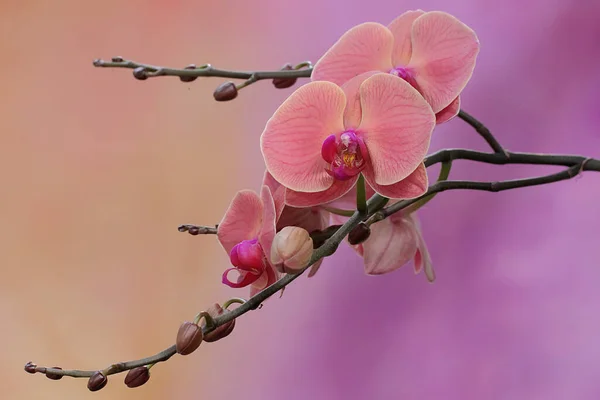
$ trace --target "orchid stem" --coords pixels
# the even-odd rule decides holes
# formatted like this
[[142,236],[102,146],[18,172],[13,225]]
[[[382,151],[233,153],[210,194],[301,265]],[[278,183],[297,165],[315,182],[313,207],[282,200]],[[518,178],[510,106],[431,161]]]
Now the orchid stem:
[[333,214],[334,214],[347,217],[353,216],[354,212],[353,210],[346,210],[333,207],[325,206],[321,206],[321,208]]
[[[404,213],[408,214],[412,213],[416,211],[422,207],[430,201],[435,197],[436,193],[435,193],[423,198],[405,209]],[[445,181],[448,179],[452,165],[452,160],[448,161],[442,162],[440,171],[437,182]]]
[[360,174],[356,185],[357,191],[356,201],[357,203],[357,211],[362,214],[368,214],[368,209],[366,199],[366,191],[364,178],[362,174]]

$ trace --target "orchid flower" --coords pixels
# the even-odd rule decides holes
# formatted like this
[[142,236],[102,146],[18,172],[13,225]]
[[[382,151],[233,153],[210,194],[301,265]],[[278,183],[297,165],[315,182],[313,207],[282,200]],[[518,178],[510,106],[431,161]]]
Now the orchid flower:
[[261,148],[267,168],[273,178],[287,188],[286,204],[297,207],[307,207],[330,202],[342,196],[354,186],[360,173],[376,192],[386,197],[397,198],[413,198],[422,195],[426,190],[428,182],[423,160],[429,147],[432,131],[435,125],[435,117],[430,107],[421,95],[408,83],[389,74],[371,72],[354,77],[341,88],[334,83],[322,81],[309,83],[301,87],[283,103],[268,122],[261,136]]
[[422,94],[431,106],[437,118],[437,123],[445,122],[457,114],[460,107],[459,95],[471,77],[479,50],[479,41],[474,31],[454,17],[446,13],[437,11],[429,12],[416,10],[406,12],[394,20],[386,27],[378,23],[363,23],[347,31],[326,53],[316,64],[312,73],[312,81],[328,81],[341,85],[358,75],[370,71],[386,72],[406,80]]
[[[229,255],[233,268],[229,268],[223,273],[222,282],[231,287],[236,288],[251,286],[251,296],[257,293],[278,280],[279,274],[268,260],[275,234],[277,215],[277,207],[284,208],[282,203],[276,205],[269,187],[263,185],[260,196],[251,190],[242,190],[236,194],[218,227],[217,236],[220,243]],[[231,280],[230,273],[238,273],[237,279]]]

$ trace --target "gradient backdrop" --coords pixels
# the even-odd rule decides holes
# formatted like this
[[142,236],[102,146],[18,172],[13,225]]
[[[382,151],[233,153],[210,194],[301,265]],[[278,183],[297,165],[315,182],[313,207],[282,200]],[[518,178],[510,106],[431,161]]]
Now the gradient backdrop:
[[[600,230],[600,175],[590,172],[572,181],[498,194],[445,192],[421,212],[424,233],[436,266],[438,281],[432,286],[408,267],[382,277],[365,277],[360,259],[346,246],[326,263],[315,279],[300,278],[281,298],[269,301],[263,309],[244,316],[228,340],[204,346],[190,357],[177,357],[154,368],[151,382],[135,391],[122,385],[123,375],[112,376],[104,391],[88,393],[85,380],[66,379],[56,382],[23,373],[24,362],[97,370],[115,362],[149,355],[173,343],[179,324],[213,302],[247,294],[221,285],[220,277],[229,260],[213,237],[194,237],[176,232],[180,223],[217,224],[237,189],[257,189],[264,169],[257,140],[267,119],[292,89],[277,91],[266,81],[245,89],[233,103],[215,103],[211,91],[224,80],[215,77],[183,85],[175,77],[137,82],[128,70],[93,69],[93,58],[116,56],[170,66],[207,63],[233,69],[276,69],[285,62],[315,61],[347,29],[366,20],[387,23],[407,9],[443,10],[454,14],[477,31],[482,45],[475,73],[463,96],[463,107],[486,123],[509,150],[521,151],[579,153],[600,158],[600,78],[600,3],[591,0],[423,1],[157,1],[2,1],[0,5],[0,109],[0,271],[0,335],[3,345],[0,367],[0,392],[3,399],[333,399],[600,399]],[[504,168],[456,162],[452,176],[476,179],[507,179],[550,171],[541,167]],[[458,119],[437,128],[432,150],[444,147],[485,148],[480,138]]]

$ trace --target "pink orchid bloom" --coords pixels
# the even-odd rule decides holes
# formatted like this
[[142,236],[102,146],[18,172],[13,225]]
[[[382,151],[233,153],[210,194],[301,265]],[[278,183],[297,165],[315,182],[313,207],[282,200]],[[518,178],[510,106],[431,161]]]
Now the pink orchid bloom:
[[[317,206],[299,208],[285,205],[282,210],[276,226],[277,233],[286,226],[295,226],[303,228],[310,233],[317,230],[323,230],[329,226],[330,217],[330,213],[321,207]],[[286,188],[274,179],[268,171],[264,174],[263,184],[269,187],[271,191],[278,198],[282,193],[285,194]],[[318,260],[311,268],[308,275],[309,277],[314,276],[318,270],[323,260]]]
[[[252,296],[278,280],[279,274],[268,260],[275,234],[277,218],[277,207],[283,209],[283,204],[276,204],[268,186],[263,186],[260,196],[251,190],[242,190],[236,194],[218,227],[217,238],[230,257],[231,264],[235,267],[226,270],[223,274],[223,283],[234,288],[239,288],[251,285],[250,295]],[[238,273],[236,279],[232,281],[229,277],[232,272]]]
[[[381,221],[375,223],[370,226],[371,234],[367,240],[357,245],[351,246],[364,260],[365,273],[369,275],[379,275],[391,272],[403,266],[411,260],[413,260],[415,275],[424,270],[426,277],[430,283],[436,279],[428,249],[422,235],[419,222],[415,213],[406,214],[401,211]],[[330,205],[337,207],[347,207],[347,205],[355,203],[355,192],[354,190]],[[334,223],[343,223],[348,219],[334,214],[332,218]],[[374,192],[367,187],[367,195]]]
[[364,23],[349,30],[336,42],[316,64],[312,73],[312,81],[328,81],[341,85],[358,75],[370,71],[386,72],[406,80],[418,90],[430,104],[437,118],[437,123],[445,122],[456,115],[461,107],[459,95],[471,77],[479,50],[479,41],[474,31],[454,17],[446,13],[437,11],[429,12],[415,10],[406,12],[394,20],[386,27],[377,23]]
[[309,83],[301,87],[283,103],[268,122],[261,137],[261,147],[267,169],[274,179],[287,187],[286,204],[297,207],[307,207],[330,202],[342,196],[354,186],[360,173],[374,190],[384,196],[394,198],[414,198],[423,194],[427,187],[427,174],[422,162],[429,147],[432,131],[435,125],[435,117],[430,107],[424,99],[410,84],[389,74],[370,72],[351,79],[342,88],[330,82],[322,81]]

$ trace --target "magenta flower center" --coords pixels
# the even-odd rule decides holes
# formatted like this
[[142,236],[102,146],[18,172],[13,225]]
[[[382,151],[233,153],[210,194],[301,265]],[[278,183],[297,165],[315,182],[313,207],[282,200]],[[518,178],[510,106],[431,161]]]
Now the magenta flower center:
[[336,135],[331,135],[324,140],[322,147],[322,156],[325,161],[330,164],[330,168],[325,170],[337,180],[347,180],[359,174],[366,164],[367,150],[362,139],[353,131],[345,131],[337,139]]
[[415,79],[414,69],[401,66],[396,66],[398,67],[392,68],[389,72],[389,73],[395,76],[397,76],[408,82],[412,86],[416,89],[419,90],[419,88]]
[[[238,288],[247,286],[253,283],[259,279],[267,267],[267,261],[262,247],[256,238],[252,240],[244,240],[233,247],[230,253],[230,258],[231,264],[236,268],[231,268],[225,271],[223,278],[223,282],[232,287]],[[234,282],[228,279],[228,273],[234,269],[238,274],[237,280]]]

